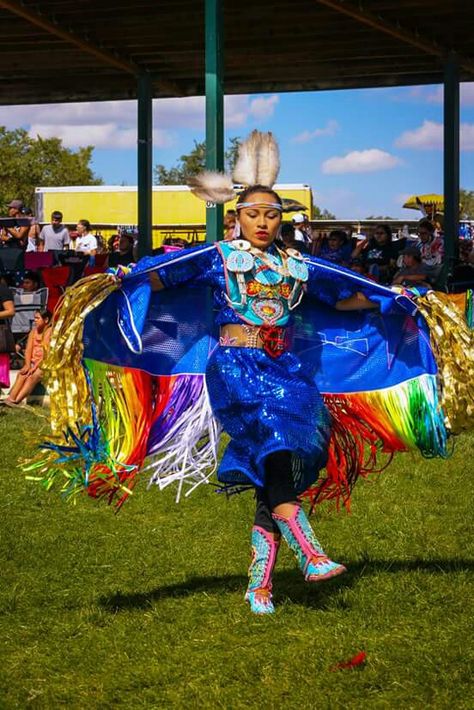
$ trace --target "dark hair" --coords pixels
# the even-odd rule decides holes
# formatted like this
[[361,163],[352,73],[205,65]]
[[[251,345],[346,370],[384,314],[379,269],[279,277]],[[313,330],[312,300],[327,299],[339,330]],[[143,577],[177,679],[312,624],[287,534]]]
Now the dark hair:
[[362,267],[366,272],[368,269],[367,265],[363,258],[359,257],[355,257],[350,260],[350,266],[358,266]]
[[228,209],[225,214],[225,216],[236,216],[236,210],[234,209]]
[[387,224],[382,223],[376,225],[374,231],[381,230],[385,233],[388,239],[388,242],[392,242],[393,234],[392,236],[392,231],[391,226]]
[[35,313],[38,313],[42,318],[44,320],[51,322],[53,316],[51,312],[47,308],[43,307],[35,310]]
[[88,231],[90,231],[91,227],[89,220],[85,219],[80,219],[79,221],[78,219],[78,224],[80,224],[84,226],[87,230]]
[[289,237],[294,237],[295,230],[293,224],[290,222],[285,222],[281,225],[281,229],[280,233],[282,238]]
[[425,229],[431,233],[429,234],[434,234],[435,230],[435,227],[433,223],[428,219],[424,218],[418,222],[417,228],[418,230],[421,228]]
[[61,219],[62,221],[63,216],[62,212],[56,210],[51,213],[51,219]]
[[344,230],[340,229],[336,229],[329,232],[328,240],[335,237],[340,239],[344,242],[343,243],[347,242],[348,238],[347,234]]
[[134,243],[134,236],[126,232],[122,232],[120,235],[119,240],[120,242],[120,239],[126,239],[131,247],[133,247]]
[[111,252],[112,251],[114,244],[114,242],[119,240],[120,236],[119,234],[114,234],[110,236],[107,241],[108,248]]
[[39,273],[34,271],[27,271],[24,273],[23,280],[27,279],[33,281],[38,285],[38,287],[41,282],[41,278]]
[[24,207],[22,210],[22,214],[27,215],[33,215],[33,211],[32,208],[28,207]]
[[282,205],[282,201],[280,197],[277,192],[270,188],[262,185],[257,184],[248,187],[241,192],[237,201],[237,205],[248,201],[248,199],[252,194],[259,193],[263,193],[271,195],[274,199],[274,201],[280,205]]

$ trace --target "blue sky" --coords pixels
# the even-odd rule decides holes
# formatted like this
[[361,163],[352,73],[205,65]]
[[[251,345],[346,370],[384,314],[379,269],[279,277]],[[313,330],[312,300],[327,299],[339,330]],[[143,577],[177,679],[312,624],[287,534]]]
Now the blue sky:
[[[317,204],[332,211],[340,218],[364,218],[371,214],[382,214],[397,217],[414,217],[415,213],[402,209],[403,200],[410,194],[442,191],[443,166],[442,161],[442,88],[437,86],[399,88],[226,97],[226,136],[244,136],[254,128],[273,131],[279,141],[282,167],[279,182],[306,182],[312,186]],[[0,123],[12,128],[23,126],[33,135],[61,137],[66,146],[95,145],[93,168],[107,184],[136,184],[136,106],[134,102],[106,102],[95,104],[76,104],[0,107]],[[154,162],[170,166],[197,141],[204,139],[204,101],[202,97],[154,101]],[[461,86],[461,119],[462,125],[461,186],[474,190],[474,82]]]

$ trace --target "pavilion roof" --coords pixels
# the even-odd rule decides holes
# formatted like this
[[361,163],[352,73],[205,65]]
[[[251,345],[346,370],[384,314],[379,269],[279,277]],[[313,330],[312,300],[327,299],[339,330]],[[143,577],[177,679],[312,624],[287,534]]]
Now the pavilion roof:
[[[470,0],[356,0],[226,0],[224,10],[224,89],[226,94],[391,86],[442,82],[444,58],[452,51],[458,54],[462,80],[474,80],[474,3]],[[0,0],[0,21],[4,29],[0,47],[0,104],[10,104],[124,99],[137,97],[136,75],[144,70],[151,73],[155,97],[204,95],[204,0],[22,0]]]

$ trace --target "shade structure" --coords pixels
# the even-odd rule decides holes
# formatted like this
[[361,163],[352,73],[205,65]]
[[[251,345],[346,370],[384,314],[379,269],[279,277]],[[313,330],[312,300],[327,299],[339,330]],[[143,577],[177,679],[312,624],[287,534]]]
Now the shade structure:
[[403,208],[420,210],[421,211],[426,208],[434,209],[438,211],[442,212],[444,208],[444,196],[437,194],[424,194],[420,195],[413,195],[403,204]]
[[[360,4],[352,0],[261,0],[240,0],[237,4],[228,0],[223,3],[224,67],[224,90],[226,94],[367,87],[435,83],[443,82],[443,68],[448,52],[456,52],[461,80],[472,79],[474,72],[474,3],[463,0],[365,0]],[[0,45],[0,104],[11,104],[137,98],[137,76],[146,71],[150,77],[153,97],[202,96],[205,92],[205,2],[199,0],[75,0],[1,0],[0,21],[5,28]]]

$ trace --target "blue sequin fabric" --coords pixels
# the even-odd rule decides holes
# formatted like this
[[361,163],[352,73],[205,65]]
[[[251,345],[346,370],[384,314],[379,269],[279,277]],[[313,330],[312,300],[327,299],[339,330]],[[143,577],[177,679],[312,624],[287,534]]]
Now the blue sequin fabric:
[[[265,483],[264,460],[269,454],[281,450],[292,451],[293,472],[297,493],[302,492],[317,479],[319,470],[325,466],[330,432],[329,416],[314,380],[313,373],[292,353],[288,351],[275,360],[260,349],[218,346],[210,358],[206,372],[206,382],[213,412],[230,438],[218,471],[218,480],[230,488],[251,485],[261,487]],[[184,259],[180,263],[160,266],[157,271],[165,287],[204,285],[212,286],[215,320],[218,325],[243,322],[225,298],[226,288],[225,271],[222,257],[217,248],[205,247],[190,260]],[[308,291],[323,302],[332,305],[339,299],[350,295],[347,289],[338,293],[337,278],[318,279],[317,267],[309,263]]]

